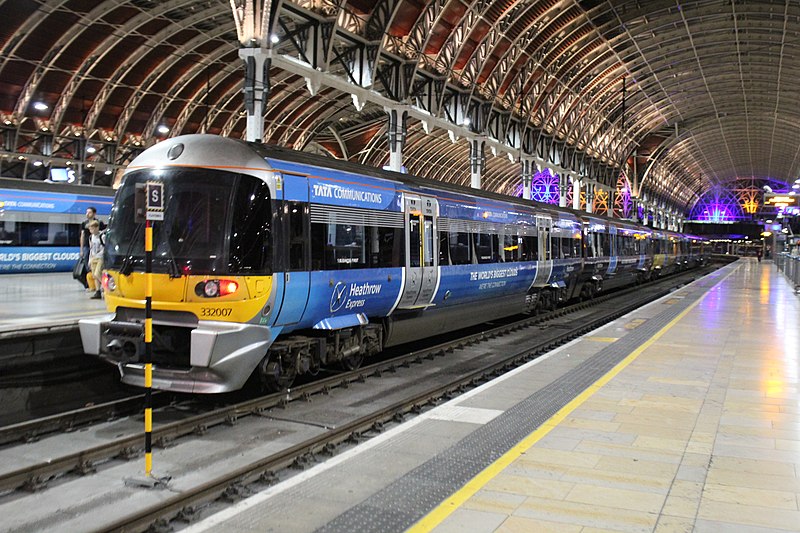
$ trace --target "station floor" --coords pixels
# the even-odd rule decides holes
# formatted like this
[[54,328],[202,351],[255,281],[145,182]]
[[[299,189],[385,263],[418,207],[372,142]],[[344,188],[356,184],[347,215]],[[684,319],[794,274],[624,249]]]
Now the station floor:
[[72,273],[37,273],[35,274],[13,274],[0,276],[0,334],[28,329],[35,329],[76,324],[80,318],[106,313],[104,300],[90,300],[90,296],[80,284],[72,278]]
[[800,531],[800,330],[800,299],[772,263],[745,259],[732,264],[520,368],[186,528],[184,531],[303,531],[568,532],[635,531],[652,532],[733,532],[754,533]]

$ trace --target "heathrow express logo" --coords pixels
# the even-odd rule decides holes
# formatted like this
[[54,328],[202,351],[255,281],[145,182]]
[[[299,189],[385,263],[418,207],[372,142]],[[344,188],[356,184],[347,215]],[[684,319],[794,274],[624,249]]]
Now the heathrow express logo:
[[376,296],[380,294],[382,289],[382,284],[362,283],[361,284],[355,283],[349,284],[341,281],[334,286],[330,301],[329,309],[331,313],[335,313],[344,307],[347,310],[354,310],[359,308],[363,308],[366,304],[368,296]]
[[330,302],[330,312],[334,313],[341,309],[345,302],[347,298],[345,292],[347,288],[345,284],[340,281],[334,287]]

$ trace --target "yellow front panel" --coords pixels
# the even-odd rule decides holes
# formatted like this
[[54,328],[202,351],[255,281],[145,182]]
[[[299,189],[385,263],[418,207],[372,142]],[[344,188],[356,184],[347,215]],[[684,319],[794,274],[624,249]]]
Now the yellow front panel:
[[[207,276],[187,276],[172,279],[166,274],[152,274],[153,283],[152,309],[157,310],[191,312],[201,320],[209,320],[235,322],[248,322],[254,319],[267,303],[272,287],[272,276],[220,276],[219,278]],[[106,300],[108,311],[115,311],[118,306],[144,309],[145,301],[146,275],[137,271],[128,276],[124,276],[115,271],[107,271],[117,284],[116,291],[106,291]],[[234,281],[239,285],[236,292],[225,296],[210,298],[197,295],[195,291],[197,284],[210,279],[221,279]]]

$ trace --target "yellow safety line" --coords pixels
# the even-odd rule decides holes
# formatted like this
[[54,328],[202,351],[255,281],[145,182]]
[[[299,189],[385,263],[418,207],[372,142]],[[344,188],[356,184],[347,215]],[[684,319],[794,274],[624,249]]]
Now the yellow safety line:
[[519,443],[469,481],[459,490],[406,531],[409,533],[421,533],[431,531],[461,506],[484,486],[546,435],[575,410],[637,358],[642,353],[662,336],[704,299],[708,291],[686,309],[609,371],[566,405]]

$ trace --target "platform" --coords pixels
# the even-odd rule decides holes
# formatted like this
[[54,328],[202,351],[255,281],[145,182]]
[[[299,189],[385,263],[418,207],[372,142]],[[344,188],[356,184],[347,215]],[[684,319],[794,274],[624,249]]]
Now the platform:
[[90,300],[90,294],[73,278],[71,273],[36,273],[0,275],[0,335],[15,331],[77,324],[78,320],[85,317],[106,313],[105,303],[101,300]]
[[192,526],[184,531],[403,531],[470,532],[519,531],[733,531],[741,532],[796,531],[800,522],[800,398],[798,394],[800,301],[771,262],[758,263],[753,259],[736,262],[549,354]]

